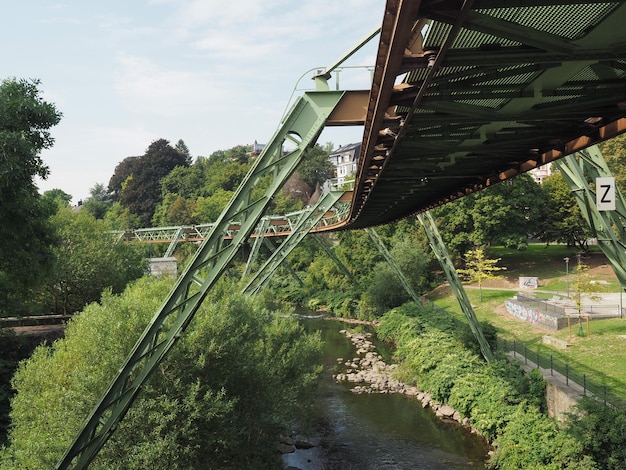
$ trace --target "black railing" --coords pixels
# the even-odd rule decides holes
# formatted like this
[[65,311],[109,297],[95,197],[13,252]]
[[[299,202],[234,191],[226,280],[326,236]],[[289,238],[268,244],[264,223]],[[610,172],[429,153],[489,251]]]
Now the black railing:
[[620,408],[626,410],[626,400],[620,395],[615,393],[600,379],[593,377],[593,375],[582,372],[570,366],[570,364],[554,357],[552,354],[543,354],[538,351],[534,351],[525,344],[515,340],[511,341],[498,337],[497,344],[497,349],[507,353],[511,353],[519,360],[523,361],[525,365],[534,364],[534,367],[538,367],[547,371],[553,376],[558,373],[564,378],[566,386],[572,387],[576,384],[581,387],[583,395],[593,396],[602,401],[605,405],[610,404]]

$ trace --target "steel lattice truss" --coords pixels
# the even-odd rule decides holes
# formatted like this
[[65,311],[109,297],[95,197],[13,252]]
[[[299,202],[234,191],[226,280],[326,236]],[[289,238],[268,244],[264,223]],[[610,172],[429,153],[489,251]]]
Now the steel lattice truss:
[[356,228],[385,223],[421,212],[575,152],[626,130],[626,3],[586,0],[488,0],[478,1],[426,0],[420,1],[388,0],[383,22],[373,86],[369,98],[367,117],[349,227]]

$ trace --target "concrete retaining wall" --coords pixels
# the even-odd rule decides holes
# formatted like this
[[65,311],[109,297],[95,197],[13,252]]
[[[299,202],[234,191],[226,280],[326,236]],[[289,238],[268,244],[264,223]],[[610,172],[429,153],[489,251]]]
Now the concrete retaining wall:
[[574,389],[569,387],[565,387],[556,380],[549,376],[545,377],[546,383],[547,381],[546,397],[548,409],[548,415],[555,418],[560,421],[565,421],[567,412],[573,412],[572,408],[583,395]]

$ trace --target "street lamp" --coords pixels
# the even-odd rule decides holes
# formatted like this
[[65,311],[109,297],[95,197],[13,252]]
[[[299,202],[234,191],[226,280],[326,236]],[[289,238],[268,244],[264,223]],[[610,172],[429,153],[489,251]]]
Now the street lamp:
[[567,298],[569,298],[569,263],[570,259],[569,257],[565,257],[564,260],[566,264],[566,276],[567,294]]

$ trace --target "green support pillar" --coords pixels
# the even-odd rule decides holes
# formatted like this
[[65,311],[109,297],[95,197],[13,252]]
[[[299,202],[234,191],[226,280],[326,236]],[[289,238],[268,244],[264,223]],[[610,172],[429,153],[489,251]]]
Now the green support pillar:
[[261,244],[264,239],[265,234],[270,221],[269,217],[263,217],[255,230],[256,235],[254,239],[253,245],[245,267],[244,271],[242,275],[242,279],[246,277],[250,274],[251,268],[258,254]]
[[[305,284],[303,282],[297,273],[286,259],[283,260],[279,267],[282,267],[288,271],[288,272],[301,287]],[[264,238],[263,241],[266,247],[270,250],[271,256],[278,250],[279,250],[282,245],[277,246],[268,238]]]
[[348,269],[335,254],[333,251],[319,234],[312,234],[311,236],[326,253],[335,263],[339,269],[351,282],[356,288],[358,284],[356,279]]
[[242,291],[248,294],[254,295],[264,288],[269,282],[274,272],[310,230],[314,227],[339,199],[343,195],[343,191],[332,191],[323,195],[318,202],[303,214],[298,221],[292,228],[290,234],[270,257],[259,271],[247,284]]
[[478,342],[483,356],[487,362],[493,361],[494,357],[490,347],[483,333],[472,306],[468,298],[451,260],[447,249],[439,233],[434,220],[428,211],[418,215],[418,219],[424,228],[430,244],[444,271],[447,279],[456,297],[467,320],[471,330]]
[[172,240],[169,245],[164,255],[164,257],[171,257],[173,254],[180,238],[181,238],[184,231],[184,226],[183,228],[182,226],[177,229],[172,238]]
[[[246,176],[231,200],[223,211],[191,261],[164,302],[140,337],[116,376],[97,403],[73,442],[57,465],[57,469],[86,469],[90,463],[114,431],[129,409],[145,383],[185,330],[210,289],[214,285],[242,245],[253,231],[274,196],[295,169],[305,151],[314,145],[325,124],[326,120],[341,98],[342,92],[327,91],[323,92],[308,92],[298,99]],[[223,242],[231,221],[239,221],[240,229],[231,242]],[[271,184],[262,195],[256,195],[253,190],[258,182],[271,175]],[[283,150],[287,146],[296,147],[285,154]]]
[[391,255],[384,244],[384,243],[374,228],[370,227],[370,228],[365,229],[369,236],[395,273],[397,277],[403,286],[420,310],[423,310],[423,305],[421,300],[410,284],[408,280]]
[[597,146],[592,146],[587,149],[568,156],[555,162],[573,194],[584,217],[592,229],[600,247],[606,256],[620,282],[622,289],[626,286],[626,206],[623,196],[617,187],[615,190],[615,210],[600,211],[596,204],[595,179],[599,177],[611,177],[612,175],[601,152]]

